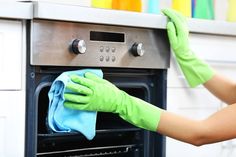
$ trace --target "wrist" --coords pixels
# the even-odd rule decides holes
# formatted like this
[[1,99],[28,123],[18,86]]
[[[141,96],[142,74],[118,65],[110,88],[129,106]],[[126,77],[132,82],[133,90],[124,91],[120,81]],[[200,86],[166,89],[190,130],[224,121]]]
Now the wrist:
[[187,54],[189,55],[184,55],[178,58],[176,58],[179,65],[187,81],[190,86],[191,87],[195,87],[206,82],[211,79],[215,72],[214,71],[206,62],[200,59],[191,51]]
[[180,59],[185,59],[187,57],[188,59],[189,56],[196,55],[194,54],[193,54],[191,49],[188,47],[184,47],[186,48],[180,47],[182,48],[179,48],[175,50],[173,50],[177,60]]
[[126,93],[124,93],[125,99],[124,103],[122,103],[122,109],[120,113],[119,112],[120,117],[134,125],[141,128],[152,131],[156,131],[160,120],[161,110],[161,109],[136,97],[130,96]]

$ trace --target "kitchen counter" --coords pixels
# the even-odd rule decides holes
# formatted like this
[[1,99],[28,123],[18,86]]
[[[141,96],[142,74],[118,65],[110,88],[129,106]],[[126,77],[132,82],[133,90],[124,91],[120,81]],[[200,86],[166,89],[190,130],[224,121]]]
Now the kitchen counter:
[[[103,9],[86,7],[82,7],[74,5],[57,4],[53,3],[39,2],[34,2],[34,18],[47,19],[56,20],[71,21],[89,23],[106,24],[115,25],[136,27],[153,28],[164,29],[166,28],[167,18],[162,15],[157,15],[145,13],[132,12],[116,10]],[[188,23],[190,32],[198,33],[211,34],[227,35],[232,36],[236,36],[236,23],[221,21],[208,20],[196,19],[188,19]]]
[[[34,19],[32,18],[43,19],[55,20],[70,21],[88,23],[102,24],[106,24],[124,26],[136,27],[166,29],[167,18],[162,15],[157,15],[145,13],[132,12],[116,10],[102,9],[97,8],[83,7],[75,5],[70,5],[45,2],[15,2],[0,2],[0,18],[23,19]],[[236,23],[230,22],[209,20],[195,19],[188,19],[188,23],[190,32],[194,33],[213,34],[232,36],[236,36]]]
[[236,36],[236,22],[232,22],[220,21],[212,20],[194,19],[188,19],[188,23],[190,32],[195,33],[210,34],[221,35],[232,36]]
[[34,4],[34,18],[47,19],[57,20],[70,21],[83,22],[88,23],[107,24],[111,25],[128,26],[136,27],[153,28],[165,28],[166,22],[166,18],[163,16],[159,16],[151,14],[140,13],[136,12],[123,11],[119,10],[103,9],[87,7],[82,7],[74,5],[69,5],[50,3],[37,2],[35,3]]
[[3,1],[5,2],[0,2],[0,18],[21,19],[32,19],[33,15],[33,4],[30,2],[19,2],[9,1],[11,2]]

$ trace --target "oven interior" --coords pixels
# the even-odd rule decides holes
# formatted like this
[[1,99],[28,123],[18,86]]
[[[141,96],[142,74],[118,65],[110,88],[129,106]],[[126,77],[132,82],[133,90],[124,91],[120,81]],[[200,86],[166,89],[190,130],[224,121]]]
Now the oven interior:
[[[42,154],[64,155],[69,154],[70,156],[74,154],[78,156],[79,155],[85,155],[89,152],[88,154],[93,155],[101,154],[105,155],[109,155],[124,154],[129,155],[131,151],[137,154],[143,151],[141,148],[143,144],[143,131],[128,123],[115,114],[110,113],[100,112],[97,114],[96,131],[96,136],[92,141],[88,141],[82,134],[78,133],[55,133],[51,131],[47,125],[46,119],[41,117],[47,117],[48,105],[48,101],[47,94],[50,87],[46,86],[40,91],[39,96],[38,120],[41,119],[38,122],[38,152],[45,152]],[[142,98],[145,94],[144,89],[138,88],[133,89],[131,88],[121,88],[121,89],[134,96]],[[92,147],[94,149],[86,150]],[[56,152],[60,150],[60,153]],[[65,151],[62,154],[61,151]],[[52,152],[50,153],[44,153],[46,152]]]
[[[117,114],[102,112],[98,112],[97,116],[96,129],[97,130],[101,132],[101,131],[112,130],[120,130],[124,129],[128,130],[137,128],[120,118],[119,117]],[[46,118],[43,118],[43,119],[40,118],[43,117],[47,117],[49,100],[48,98],[48,94],[50,87],[51,86],[44,86],[39,93],[38,102],[38,119],[40,119],[41,119],[39,122],[38,120],[38,133],[41,134],[53,133],[49,128],[47,124]],[[145,100],[145,89],[141,87],[131,87],[129,88],[127,87],[119,88],[129,94],[139,98]]]
[[[28,108],[29,110],[33,110],[30,120],[36,123],[30,125],[33,132],[28,132],[33,134],[35,138],[35,142],[32,141],[32,153],[37,156],[54,157],[59,157],[98,156],[119,156],[130,157],[132,156],[137,157],[162,156],[164,147],[163,149],[164,138],[158,134],[150,132],[132,125],[120,118],[117,114],[101,112],[98,112],[96,126],[96,136],[90,141],[86,139],[83,135],[77,132],[69,133],[55,133],[47,126],[47,117],[49,100],[48,97],[48,92],[53,81],[63,71],[73,70],[75,69],[66,69],[59,67],[55,70],[48,68],[35,68],[33,77],[28,81],[32,83],[31,89],[29,88],[31,95],[33,98]],[[104,77],[106,79],[113,83],[122,90],[133,96],[137,97],[165,109],[165,78],[165,70],[149,70],[115,69],[111,69],[107,68],[103,69]]]

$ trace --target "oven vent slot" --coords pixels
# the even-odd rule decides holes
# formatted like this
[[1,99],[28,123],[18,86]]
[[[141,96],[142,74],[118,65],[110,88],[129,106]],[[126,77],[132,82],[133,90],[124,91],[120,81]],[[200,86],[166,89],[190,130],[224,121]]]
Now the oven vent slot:
[[78,157],[87,157],[104,156],[111,156],[123,154],[124,155],[128,155],[131,153],[136,153],[134,154],[140,153],[140,151],[138,147],[134,145],[124,145],[120,146],[112,146],[100,147],[88,148],[71,150],[59,151],[43,153],[38,153],[37,156],[40,157]]

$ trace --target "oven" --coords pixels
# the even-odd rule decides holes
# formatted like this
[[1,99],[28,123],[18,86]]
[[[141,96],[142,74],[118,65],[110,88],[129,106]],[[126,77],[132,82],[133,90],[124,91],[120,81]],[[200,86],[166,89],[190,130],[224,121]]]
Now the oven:
[[118,26],[106,24],[98,24],[42,19],[34,19],[28,23],[29,32],[28,30],[27,76],[27,108],[26,157],[36,156],[43,157],[83,157],[100,156],[123,157],[165,157],[165,138],[157,133],[138,128],[125,121],[115,114],[109,113],[98,112],[96,126],[96,135],[93,139],[89,141],[80,133],[54,133],[48,126],[47,121],[48,103],[49,105],[48,92],[52,83],[62,72],[87,68],[102,69],[105,78],[129,94],[144,100],[152,104],[161,108],[166,108],[167,70],[170,58],[170,52],[166,30],[162,29],[140,28],[125,26]]

